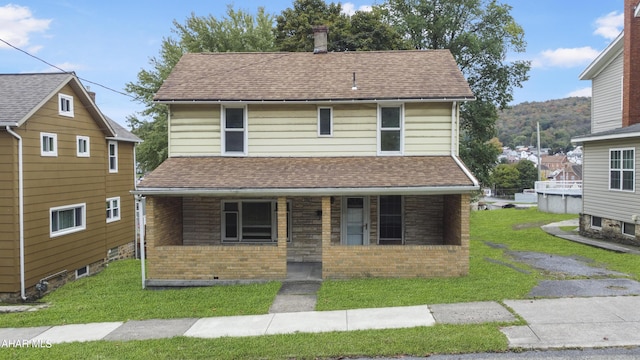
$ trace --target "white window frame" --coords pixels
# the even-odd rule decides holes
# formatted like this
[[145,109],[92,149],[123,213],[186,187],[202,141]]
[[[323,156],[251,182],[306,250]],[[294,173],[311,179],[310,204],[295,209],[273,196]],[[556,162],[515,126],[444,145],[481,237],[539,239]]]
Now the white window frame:
[[[221,131],[221,154],[228,156],[246,156],[248,153],[248,106],[222,106],[221,113],[220,127]],[[243,128],[234,128],[226,129],[226,113],[227,109],[243,109]],[[243,132],[243,151],[226,151],[226,132]]]
[[84,277],[89,276],[90,270],[89,266],[87,265],[76,270],[75,273],[75,277],[76,279]]
[[[41,156],[56,157],[58,156],[57,135],[58,134],[52,133],[41,132],[40,135],[40,144]],[[49,138],[53,139],[52,142],[53,149],[47,149],[45,150],[44,144],[44,140],[45,138]]]
[[[108,157],[108,164],[109,172],[112,173],[117,173],[118,171],[118,142],[116,141],[108,141],[108,153],[107,151]],[[111,150],[113,144],[114,152],[114,154],[111,154]],[[112,164],[112,158],[114,159],[113,163],[113,167]]]
[[[59,115],[69,117],[74,117],[74,101],[73,96],[67,95],[60,93],[58,95],[58,105]],[[65,104],[65,106],[62,105]]]
[[[333,108],[331,107],[318,107],[317,114],[317,136],[320,137],[332,137],[333,135]],[[327,134],[322,134],[321,131],[321,114],[323,110],[328,110],[329,112],[329,133]]]
[[[239,243],[252,244],[250,243],[262,244],[277,243],[277,230],[277,200],[253,199],[247,199],[245,200],[227,200],[221,201],[221,237],[222,243]],[[244,203],[270,203],[272,215],[271,224],[271,240],[253,239],[243,239],[242,228],[242,208]],[[237,238],[228,238],[225,236],[226,232],[226,223],[225,214],[233,212],[234,211],[225,211],[225,203],[238,203],[237,220]],[[293,226],[292,219],[292,201],[287,199],[287,219],[288,223],[287,238],[287,242],[291,242],[292,238],[292,230]]]
[[[405,210],[404,212],[405,206],[405,197],[401,195],[396,196],[400,196],[401,206],[400,214],[401,220],[401,244],[405,245]],[[377,223],[378,227],[377,232],[377,240],[379,245],[381,240],[385,240],[392,241],[398,239],[381,239],[380,233],[381,223],[381,205],[380,198],[383,196],[378,196],[377,203],[378,214]]]
[[[392,103],[388,104],[378,104],[377,117],[377,155],[404,155],[404,137],[405,117],[404,104],[395,104]],[[382,138],[381,133],[386,130],[391,131],[400,131],[400,139],[399,150],[395,151],[382,151]],[[382,108],[399,108],[400,112],[399,127],[395,128],[382,128]]]
[[[121,206],[120,197],[112,197],[106,199],[106,222],[108,223],[116,221],[119,221],[121,218]],[[118,215],[114,215],[114,209],[117,214]],[[113,206],[115,202],[116,206]]]
[[[82,136],[78,135],[76,138],[77,157],[90,157],[90,137],[86,136]],[[85,142],[85,147],[84,152],[82,151],[81,142]]]
[[[50,208],[49,212],[50,234],[51,238],[82,231],[86,229],[86,203],[80,203],[76,204]],[[73,210],[77,209],[82,209],[81,220],[81,225],[76,224],[75,226],[62,229],[54,230],[53,217],[53,212],[59,212],[69,210]],[[74,221],[76,217],[74,212]]]
[[[602,224],[603,218],[598,216],[593,216],[592,214],[591,219],[591,223],[590,221],[591,228],[596,229],[600,229],[602,228]],[[594,220],[595,218],[599,218],[600,220],[600,226],[598,226],[594,224]]]
[[[633,223],[623,222],[622,221],[621,230],[622,235],[631,237],[635,237],[635,226],[637,226]],[[630,225],[634,226],[634,233],[632,234],[627,233],[627,226]]]
[[[629,147],[625,148],[613,148],[609,149],[608,165],[609,167],[608,174],[609,190],[612,191],[631,192],[635,192],[635,155],[635,147]],[[633,151],[632,163],[633,167],[632,169],[624,169],[624,155],[625,151]],[[631,171],[632,173],[633,184],[632,189],[623,189],[624,181],[624,175],[625,171],[627,172]],[[611,175],[614,170],[620,172],[620,181],[618,185],[617,183],[618,188],[613,188],[612,186]],[[612,155],[615,151],[620,153],[620,168],[612,168],[611,164],[612,162]]]

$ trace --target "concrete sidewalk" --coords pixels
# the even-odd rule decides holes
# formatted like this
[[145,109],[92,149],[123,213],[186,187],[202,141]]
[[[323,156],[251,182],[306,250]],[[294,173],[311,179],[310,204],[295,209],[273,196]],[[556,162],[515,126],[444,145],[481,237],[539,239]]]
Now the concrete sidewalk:
[[528,325],[502,328],[511,348],[541,349],[578,347],[640,346],[640,297],[630,296],[611,297],[545,299],[535,300],[510,300],[503,302],[507,307],[495,302],[457,303],[385,308],[303,312],[193,319],[179,319],[97,323],[28,328],[0,328],[0,341],[39,341],[53,344],[66,342],[108,340],[113,341],[142,340],[184,336],[202,338],[239,337],[302,332],[312,333],[376,329],[387,329],[452,324],[511,322],[517,319],[510,309],[525,320]]

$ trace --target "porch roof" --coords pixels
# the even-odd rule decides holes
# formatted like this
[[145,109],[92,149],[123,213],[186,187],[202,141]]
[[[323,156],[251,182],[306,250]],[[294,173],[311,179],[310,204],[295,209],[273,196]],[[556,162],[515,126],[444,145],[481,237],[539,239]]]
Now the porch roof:
[[461,162],[451,156],[391,156],[387,157],[185,157],[169,158],[150,174],[143,179],[134,193],[145,195],[221,195],[254,196],[332,195],[417,194],[453,194],[473,191],[478,189],[478,184]]

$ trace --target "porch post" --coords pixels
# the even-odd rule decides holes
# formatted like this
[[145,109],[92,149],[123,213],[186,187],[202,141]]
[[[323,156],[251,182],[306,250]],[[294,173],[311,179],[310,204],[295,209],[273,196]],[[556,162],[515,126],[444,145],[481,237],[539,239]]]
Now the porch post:
[[278,197],[277,202],[277,239],[278,247],[282,247],[286,248],[287,244],[287,201],[286,197]]
[[322,254],[322,278],[325,279],[328,266],[329,248],[331,245],[331,197],[325,195],[322,199],[322,220],[321,232]]

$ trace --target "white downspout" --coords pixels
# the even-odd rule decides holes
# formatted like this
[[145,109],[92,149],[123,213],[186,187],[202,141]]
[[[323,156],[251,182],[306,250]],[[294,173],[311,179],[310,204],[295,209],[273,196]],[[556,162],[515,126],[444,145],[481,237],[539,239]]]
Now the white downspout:
[[25,272],[24,229],[24,193],[23,170],[23,153],[22,138],[9,127],[11,126],[6,126],[6,131],[18,140],[18,193],[19,201],[19,231],[20,275],[20,295],[23,300],[27,301],[25,285]]
[[459,116],[458,105],[456,101],[452,102],[451,121],[452,125],[451,130],[451,155],[453,159],[456,163],[473,183],[474,185],[479,187],[479,182],[475,177],[467,168],[458,158],[458,142],[456,141],[456,137],[459,141],[459,136],[455,137],[459,132]]

